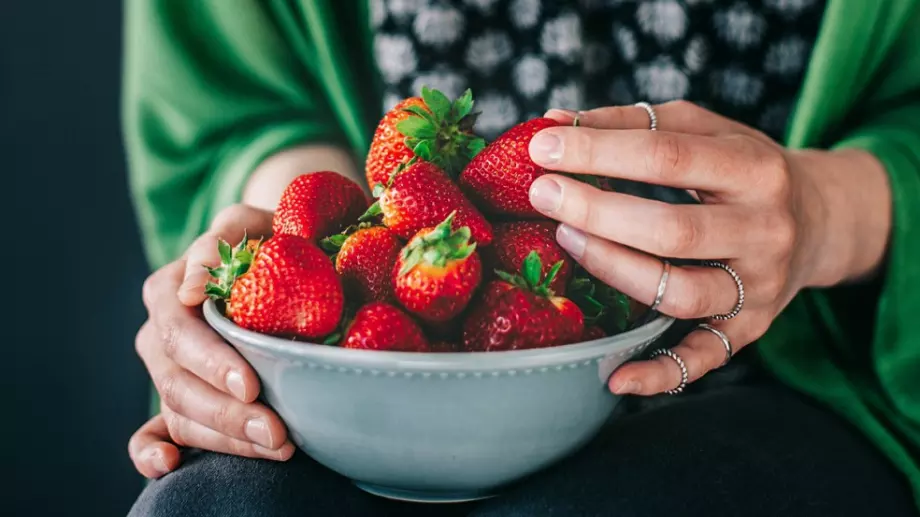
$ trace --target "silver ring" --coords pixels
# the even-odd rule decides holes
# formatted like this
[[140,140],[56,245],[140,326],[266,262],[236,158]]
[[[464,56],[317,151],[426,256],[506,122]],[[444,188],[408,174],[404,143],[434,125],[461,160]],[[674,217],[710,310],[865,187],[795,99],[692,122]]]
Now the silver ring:
[[697,328],[708,331],[717,336],[721,341],[725,349],[725,358],[719,367],[725,366],[731,359],[733,354],[731,342],[725,333],[720,330],[715,328],[708,324],[702,323],[697,326]]
[[729,320],[737,316],[741,311],[743,307],[745,298],[744,287],[743,283],[740,277],[733,268],[722,262],[708,260],[710,261],[703,261],[703,266],[719,268],[727,272],[736,283],[738,294],[738,298],[736,304],[730,312],[711,316],[712,319],[719,320]]
[[663,268],[657,290],[656,296],[649,310],[654,312],[659,307],[663,299],[666,290],[671,268],[671,263],[665,259],[662,262]]
[[650,360],[658,356],[664,355],[675,361],[681,370],[681,379],[680,383],[676,388],[664,391],[668,394],[673,395],[681,393],[687,386],[689,377],[686,365],[681,357],[670,349],[658,349],[652,352],[649,358]]
[[644,109],[647,113],[649,117],[650,121],[650,125],[649,130],[653,131],[657,131],[657,115],[655,110],[653,106],[646,102],[640,102],[635,104],[636,107],[640,107]]

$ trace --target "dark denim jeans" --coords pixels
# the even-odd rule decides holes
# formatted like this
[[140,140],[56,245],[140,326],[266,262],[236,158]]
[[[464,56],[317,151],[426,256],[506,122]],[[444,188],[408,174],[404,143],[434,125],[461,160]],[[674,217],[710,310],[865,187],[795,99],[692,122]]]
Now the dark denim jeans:
[[843,420],[774,382],[765,379],[686,394],[620,417],[585,450],[556,466],[516,485],[494,499],[462,505],[418,505],[389,501],[366,494],[346,480],[300,454],[286,464],[207,453],[189,453],[182,468],[149,485],[131,511],[130,517],[197,517],[338,516],[345,517],[451,515],[525,517],[547,516],[704,517],[732,516],[833,517],[876,515],[890,517],[913,516],[917,514],[907,482],[877,450]]

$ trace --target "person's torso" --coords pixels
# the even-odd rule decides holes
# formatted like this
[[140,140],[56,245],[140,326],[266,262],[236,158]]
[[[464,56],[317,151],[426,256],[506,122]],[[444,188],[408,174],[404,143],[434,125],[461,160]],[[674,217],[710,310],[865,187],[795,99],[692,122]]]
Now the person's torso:
[[588,109],[601,106],[631,104],[643,100],[654,104],[682,98],[754,127],[781,141],[821,23],[826,0],[369,0],[375,60],[385,88],[381,112],[407,96],[417,95],[424,84],[454,96],[471,87],[481,114],[476,127],[486,138],[494,138],[517,122],[542,115],[549,108]]

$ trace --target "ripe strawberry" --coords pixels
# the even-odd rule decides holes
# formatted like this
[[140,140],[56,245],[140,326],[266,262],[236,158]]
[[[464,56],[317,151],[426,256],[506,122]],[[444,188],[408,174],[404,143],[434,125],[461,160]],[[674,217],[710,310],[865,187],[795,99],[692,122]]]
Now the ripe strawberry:
[[369,202],[363,190],[354,182],[335,172],[321,171],[302,175],[294,179],[284,191],[273,219],[273,230],[275,234],[285,234],[296,235],[314,242],[322,238],[338,232],[353,222],[367,209]]
[[460,186],[475,204],[488,213],[526,217],[540,216],[529,202],[529,189],[534,180],[546,173],[545,169],[537,165],[530,159],[529,146],[532,137],[541,130],[560,125],[556,121],[546,118],[537,118],[514,126],[490,144],[469,163],[460,176]]
[[459,188],[435,165],[425,162],[417,162],[397,173],[389,187],[383,189],[377,201],[360,219],[367,220],[383,213],[383,224],[403,239],[409,240],[422,229],[437,225],[452,213],[457,213],[454,219],[456,227],[469,227],[473,240],[481,246],[489,245],[493,238],[491,225],[469,200],[465,198]]
[[405,164],[415,156],[436,164],[454,178],[461,172],[470,159],[485,147],[485,141],[473,134],[472,130],[477,114],[472,113],[473,102],[471,93],[468,89],[460,98],[452,102],[440,91],[422,87],[422,96],[405,99],[389,111],[379,123],[371,144],[365,166],[366,177],[371,187],[381,184],[386,185],[393,171],[401,164]]
[[420,327],[408,315],[398,308],[385,302],[373,302],[360,308],[347,330],[342,344],[343,348],[393,351],[416,352],[429,352],[431,349]]
[[313,243],[300,237],[282,234],[273,237],[262,243],[254,253],[243,243],[232,249],[225,241],[218,244],[223,265],[210,271],[218,283],[208,283],[206,291],[213,298],[226,300],[228,316],[238,325],[247,329],[267,334],[314,339],[323,337],[335,330],[343,313],[344,299],[341,283],[329,258]]
[[602,338],[607,336],[606,332],[599,326],[594,325],[586,327],[583,333],[582,337],[582,341],[590,341]]
[[469,244],[470,230],[465,226],[455,231],[451,230],[454,213],[436,227],[420,231],[401,252],[393,272],[393,280],[396,297],[409,312],[428,322],[447,322],[461,313],[472,297],[481,279],[481,262],[475,251],[476,244]]
[[391,277],[393,268],[403,244],[394,233],[384,227],[376,226],[364,227],[363,224],[354,231],[334,235],[321,241],[322,247],[327,251],[336,253],[335,260],[335,267],[342,280],[346,293],[356,295],[365,302],[376,301],[387,301],[393,299],[393,293]]
[[463,344],[466,351],[501,351],[559,346],[580,341],[584,328],[582,313],[574,303],[566,298],[555,296],[548,287],[563,264],[557,262],[541,282],[542,265],[537,252],[531,252],[523,263],[520,276],[500,272],[501,280],[490,283],[483,291],[482,297],[469,316],[464,325]]
[[573,272],[573,260],[557,242],[555,238],[557,223],[545,220],[536,220],[532,221],[518,221],[498,223],[494,227],[492,246],[482,250],[482,259],[486,270],[520,271],[526,257],[532,250],[537,252],[543,265],[542,275],[547,274],[554,263],[562,261],[562,266],[549,286],[557,295],[565,295],[566,286]]

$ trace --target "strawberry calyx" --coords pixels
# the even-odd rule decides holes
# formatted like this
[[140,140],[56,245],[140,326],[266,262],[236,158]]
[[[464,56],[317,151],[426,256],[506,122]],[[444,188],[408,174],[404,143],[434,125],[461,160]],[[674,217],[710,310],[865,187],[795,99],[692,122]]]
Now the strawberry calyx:
[[473,134],[472,130],[479,112],[472,112],[474,103],[471,90],[467,89],[461,96],[452,102],[442,92],[426,87],[422,87],[421,96],[426,108],[419,106],[410,106],[403,109],[412,115],[397,124],[396,129],[405,137],[405,144],[418,158],[437,165],[453,178],[457,177],[472,158],[486,147],[485,140]]
[[426,234],[414,239],[401,251],[402,265],[397,275],[404,276],[417,266],[423,264],[438,267],[446,267],[449,261],[463,260],[472,255],[476,248],[476,243],[470,243],[471,233],[469,227],[465,226],[452,231],[452,223],[457,211],[454,211],[442,222]]
[[513,274],[499,270],[495,271],[496,275],[504,281],[514,286],[531,292],[539,296],[550,298],[555,296],[554,291],[549,287],[563,265],[564,261],[560,260],[554,264],[544,277],[541,273],[543,265],[538,252],[534,249],[525,258],[522,263],[520,274]]
[[582,310],[586,326],[599,325],[603,327],[605,322],[609,321],[618,331],[624,331],[628,326],[631,314],[631,305],[628,297],[616,289],[594,278],[584,271],[578,271],[569,283],[566,293],[568,298],[572,301]]
[[374,226],[374,224],[367,222],[361,222],[356,225],[350,225],[341,232],[324,238],[319,242],[321,248],[330,255],[333,256],[338,253],[345,242],[350,236],[360,230],[370,228]]
[[218,249],[221,260],[221,265],[215,268],[205,266],[208,272],[216,281],[208,282],[205,288],[205,294],[216,300],[225,300],[229,299],[232,287],[237,279],[248,271],[262,241],[252,241],[244,234],[242,241],[234,247],[222,239],[218,239]]

